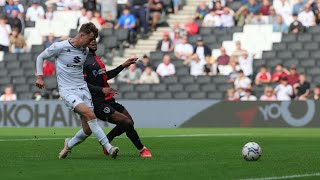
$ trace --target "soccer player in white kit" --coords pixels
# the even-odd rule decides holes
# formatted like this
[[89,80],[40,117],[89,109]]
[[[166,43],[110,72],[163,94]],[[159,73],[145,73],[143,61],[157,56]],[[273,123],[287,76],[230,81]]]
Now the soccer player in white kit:
[[67,157],[73,147],[86,139],[92,132],[97,138],[101,145],[105,147],[113,158],[116,158],[119,148],[117,147],[113,147],[110,143],[104,132],[97,122],[97,119],[93,111],[92,98],[83,75],[83,64],[85,61],[89,50],[87,46],[91,41],[95,40],[98,35],[98,30],[93,23],[87,23],[82,25],[77,36],[71,39],[55,43],[43,51],[37,58],[36,66],[37,74],[36,86],[41,89],[45,86],[43,78],[43,61],[48,58],[56,57],[56,70],[59,92],[67,107],[79,114],[82,121],[82,129],[78,131],[76,135],[71,139],[67,138],[65,141],[64,147],[59,154],[58,158],[63,159]]

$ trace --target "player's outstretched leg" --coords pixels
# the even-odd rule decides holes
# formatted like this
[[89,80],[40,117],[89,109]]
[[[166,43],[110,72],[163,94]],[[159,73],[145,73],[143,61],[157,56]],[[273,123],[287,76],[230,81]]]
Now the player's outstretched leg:
[[85,120],[85,117],[81,116],[82,125],[82,129],[79,130],[74,137],[70,138],[67,138],[65,141],[64,147],[59,154],[59,159],[63,159],[66,158],[69,153],[71,153],[71,149],[75,146],[83,142],[86,138],[90,136],[92,132],[91,132],[90,128]]

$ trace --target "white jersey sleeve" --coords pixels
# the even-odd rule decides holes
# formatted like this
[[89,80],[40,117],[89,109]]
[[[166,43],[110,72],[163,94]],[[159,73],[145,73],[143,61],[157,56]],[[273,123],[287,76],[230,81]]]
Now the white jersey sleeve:
[[37,75],[43,75],[43,61],[46,59],[58,56],[62,49],[62,46],[60,42],[55,42],[57,43],[54,43],[49,47],[45,49],[42,53],[38,55],[37,59],[36,64]]

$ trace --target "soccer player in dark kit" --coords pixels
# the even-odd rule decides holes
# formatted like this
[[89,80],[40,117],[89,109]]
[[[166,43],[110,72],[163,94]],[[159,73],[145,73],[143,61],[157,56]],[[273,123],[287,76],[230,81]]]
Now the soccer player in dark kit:
[[[121,65],[114,69],[107,72],[105,66],[101,59],[94,53],[97,49],[97,42],[94,40],[88,45],[89,53],[83,67],[84,76],[91,94],[94,106],[94,111],[96,115],[100,120],[107,121],[117,125],[106,135],[110,142],[117,136],[119,136],[124,133],[125,133],[135,146],[140,152],[140,157],[152,157],[150,152],[141,142],[138,134],[134,127],[134,123],[132,117],[128,112],[125,107],[115,101],[114,96],[117,92],[116,90],[112,89],[109,85],[107,81],[117,76],[123,69],[128,67],[136,62],[138,58],[131,58],[126,61]],[[103,146],[103,150],[106,155],[109,154]]]

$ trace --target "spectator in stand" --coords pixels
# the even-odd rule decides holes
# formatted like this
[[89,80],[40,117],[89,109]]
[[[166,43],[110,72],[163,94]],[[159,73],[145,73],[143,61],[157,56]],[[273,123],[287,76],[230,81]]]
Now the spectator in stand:
[[39,5],[39,1],[37,0],[32,0],[32,5],[27,10],[26,17],[26,21],[36,21],[40,19],[44,19],[45,13],[45,12],[42,6]]
[[286,33],[288,32],[288,27],[283,21],[283,19],[281,15],[278,15],[276,21],[273,25],[273,32],[277,32]]
[[245,89],[251,89],[251,81],[248,77],[247,78],[244,74],[242,70],[239,71],[239,76],[236,78],[234,82],[234,86],[236,90],[240,97],[244,96],[245,92]]
[[131,64],[128,69],[124,70],[123,72],[119,74],[118,79],[119,82],[131,83],[135,84],[140,83],[140,77],[142,73],[140,69],[138,68],[136,68],[136,64]]
[[272,24],[276,23],[277,17],[276,11],[275,11],[274,7],[271,6],[270,9],[270,15],[268,17],[268,24]]
[[273,88],[269,86],[267,86],[266,88],[265,86],[264,93],[260,98],[261,101],[276,101],[277,99],[277,98],[274,94]]
[[230,83],[234,83],[234,82],[239,76],[240,67],[235,60],[231,60],[228,66],[230,67],[230,70],[229,71],[227,70],[225,75],[229,76],[228,77],[228,78],[227,82]]
[[220,52],[221,52],[220,56],[218,57],[216,61],[218,66],[221,65],[226,66],[224,65],[228,65],[230,60],[230,56],[226,54],[226,52],[225,48],[221,47],[223,48],[220,48]]
[[216,15],[220,16],[219,17],[224,13],[223,10],[223,5],[222,7],[221,1],[215,1],[214,6],[212,9],[215,11]]
[[65,8],[63,9],[67,10],[76,11],[81,9],[83,5],[83,3],[78,0],[69,0],[65,1]]
[[23,19],[19,17],[19,11],[15,9],[13,10],[12,11],[12,16],[8,18],[8,24],[10,25],[11,29],[14,28],[18,28],[20,34],[21,32],[22,34],[23,24]]
[[217,15],[216,14],[214,10],[213,9],[209,11],[211,12],[207,14],[204,18],[202,24],[203,27],[220,27],[221,25],[220,17]]
[[163,39],[159,41],[158,41],[156,49],[157,51],[168,52],[172,52],[174,48],[173,44],[169,37],[169,33],[168,32],[164,32],[163,35]]
[[185,30],[185,29],[180,26],[179,22],[175,22],[172,28],[171,29],[170,36],[172,40],[174,37],[174,33],[179,33],[180,36],[186,36],[187,34]]
[[223,27],[232,27],[234,26],[234,22],[233,13],[230,13],[231,9],[227,8],[229,7],[225,7],[223,8],[224,12],[221,16],[220,19],[222,28]]
[[250,54],[246,51],[245,51],[242,56],[239,57],[239,65],[240,67],[243,71],[245,76],[250,77],[248,78],[253,79],[253,59],[254,55],[248,55]]
[[0,17],[0,51],[8,52],[9,50],[10,41],[9,37],[11,33],[11,29],[10,25],[6,24],[7,20],[5,16],[1,16],[3,17]]
[[205,18],[203,17],[207,16],[205,15],[209,13],[209,7],[207,6],[205,1],[201,1],[199,5],[196,10],[196,19],[201,19],[201,20]]
[[12,33],[10,37],[10,52],[13,53],[25,53],[26,51],[27,45],[25,40],[23,36],[19,33],[19,29],[17,28],[13,28],[12,31]]
[[240,98],[236,95],[235,90],[236,89],[231,88],[227,90],[227,94],[226,101],[238,101],[239,99]]
[[270,15],[270,6],[271,8],[270,1],[268,0],[263,0],[262,3],[261,8],[260,6],[260,11],[263,16],[266,16]]
[[247,50],[243,49],[242,50],[241,43],[240,41],[236,41],[235,44],[236,49],[235,49],[231,55],[231,56],[236,58],[237,61],[238,59],[238,57],[243,55],[243,53]]
[[20,11],[17,5],[15,5],[13,0],[7,0],[7,3],[4,8],[4,11],[7,17],[11,17],[12,15],[12,11],[15,10],[17,10],[20,14]]
[[273,75],[272,74],[272,79],[271,81],[272,83],[279,82],[281,78],[287,78],[287,77],[289,73],[288,74],[288,70],[284,69],[282,64],[277,64],[275,68],[275,71]]
[[182,43],[178,44],[174,49],[174,55],[179,59],[185,60],[186,59],[190,58],[193,54],[194,50],[191,44],[188,43],[188,39],[186,36],[182,38]]
[[163,3],[161,0],[149,0],[149,8],[151,13],[152,21],[150,29],[152,32],[155,31],[157,25],[160,19],[162,11],[163,11],[164,4]]
[[257,97],[253,95],[252,94],[252,90],[250,89],[246,89],[245,92],[244,96],[240,98],[240,101],[256,101],[257,99]]
[[97,3],[96,0],[83,0],[83,6],[84,8],[89,10],[94,11],[96,10]]
[[32,99],[36,101],[40,101],[42,98],[42,96],[40,92],[38,91],[37,91],[33,93],[32,98]]
[[246,6],[242,6],[242,8],[241,6],[235,14],[236,25],[238,26],[242,26],[241,27],[245,25],[248,21],[250,21],[251,16],[249,15],[248,8]]
[[148,37],[149,29],[147,15],[148,10],[149,12],[149,8],[145,6],[145,3],[148,3],[144,0],[132,0],[130,8],[131,7],[132,7],[132,11],[135,17],[139,19],[144,31],[143,32],[142,37],[143,39]]
[[281,1],[274,2],[273,5],[276,11],[276,15],[277,14],[283,17],[284,18],[290,17],[292,14],[292,7],[293,7],[288,0],[279,0]]
[[115,25],[115,21],[114,21],[111,13],[107,13],[109,14],[106,16],[105,24],[104,28],[107,29],[113,29]]
[[134,31],[134,29],[136,26],[136,20],[134,16],[135,15],[130,14],[130,12],[128,8],[124,8],[126,9],[123,9],[123,13],[118,20],[118,24],[115,27],[115,29],[119,29],[120,27],[124,29],[128,29],[130,31]]
[[300,12],[298,16],[298,20],[303,24],[303,26],[307,27],[314,26],[316,25],[315,16],[313,12],[312,13],[310,5],[306,5],[304,11]]
[[44,44],[44,47],[45,49],[49,47],[54,43],[57,41],[57,40],[54,35],[53,33],[49,33],[45,40],[43,44]]
[[313,11],[315,15],[316,23],[317,24],[319,24],[320,22],[320,0],[317,0],[315,4],[314,3]]
[[150,68],[154,69],[154,67],[152,63],[147,55],[144,55],[142,59],[143,60],[140,60],[137,64],[136,62],[137,68],[138,68],[142,71],[140,72],[144,72],[144,71],[146,67],[150,67]]
[[258,85],[267,84],[271,82],[271,75],[266,66],[267,65],[263,65],[260,69],[260,72],[256,75],[255,80],[255,84]]
[[156,70],[156,71],[161,77],[170,76],[174,75],[176,73],[175,68],[175,67],[171,62],[170,56],[168,55],[164,55],[163,58],[163,62],[159,64]]
[[207,58],[208,59],[210,60],[211,54],[212,52],[210,48],[204,44],[202,37],[200,37],[202,36],[198,37],[196,45],[194,48],[194,51],[192,57],[191,55],[191,59],[199,59],[205,62]]
[[298,20],[298,16],[297,14],[293,14],[293,21],[290,25],[289,28],[289,32],[296,34],[299,33],[303,33],[304,31],[304,27],[302,23]]
[[294,4],[293,9],[293,14],[298,14],[304,10],[305,6],[305,1],[303,0],[296,0],[298,1]]
[[248,2],[247,7],[250,14],[253,13],[251,14],[256,14],[260,11],[260,7],[259,3],[256,2],[256,0],[248,0]]
[[300,74],[299,78],[299,82],[297,83],[293,86],[294,88],[294,92],[296,96],[296,99],[301,100],[307,100],[308,97],[310,93],[310,83],[306,81],[306,79],[305,74]]
[[53,75],[55,75],[55,67],[53,63],[48,60],[44,60],[43,67],[43,76],[49,77]]
[[311,99],[314,100],[320,100],[320,85],[317,85],[313,90],[313,94],[311,94]]
[[182,63],[185,65],[189,65],[190,67],[190,74],[193,76],[199,76],[204,74],[204,65],[206,64],[205,60],[201,60],[200,58],[195,58],[193,59],[187,59]]
[[98,11],[94,11],[94,18],[92,18],[96,20],[94,21],[97,21],[103,28],[105,25],[105,19],[102,17],[100,12]]
[[257,13],[259,14],[255,15],[253,19],[252,19],[250,24],[257,25],[263,25],[268,23],[263,19],[262,13]]
[[280,101],[290,101],[291,99],[292,94],[293,96],[293,90],[292,86],[288,84],[288,80],[287,77],[283,77],[282,79],[281,77],[280,84],[276,86],[275,91],[277,98]]
[[11,86],[7,86],[4,91],[4,94],[0,96],[0,101],[15,101],[17,100],[17,96],[16,95],[13,91],[13,88]]
[[209,76],[215,75],[217,74],[217,70],[215,69],[217,69],[215,65],[214,66],[210,59],[206,59],[206,64],[205,62],[204,68],[203,70],[205,75],[211,75]]
[[193,16],[189,18],[189,22],[184,25],[185,30],[187,31],[188,35],[193,35],[197,34],[199,30],[199,26],[198,25],[195,21],[194,17]]
[[80,15],[77,22],[77,27],[81,27],[79,26],[85,23],[85,22],[89,22],[88,21],[86,14],[87,16],[87,10],[83,8],[80,10]]
[[[87,11],[86,14],[86,19],[83,20],[86,20],[82,23],[85,23],[92,22],[96,27],[99,31],[103,28],[102,27],[98,20],[99,19],[94,18],[93,16],[93,12],[91,11]],[[81,23],[80,26],[82,25]]]
[[53,7],[54,6],[47,6],[47,11],[45,13],[45,18],[48,20],[53,20],[54,18],[55,13]]
[[22,17],[23,15],[23,14],[25,10],[24,11],[24,7],[20,2],[20,0],[14,0],[14,3],[18,8],[21,15]]
[[173,4],[174,12],[174,14],[177,14],[179,9],[180,1],[181,0],[172,0]]
[[293,85],[299,82],[299,74],[297,72],[296,65],[291,65],[290,70],[287,77],[288,78],[288,82],[291,86],[295,86]]
[[158,84],[160,81],[157,73],[154,71],[153,70],[150,66],[147,66],[142,74],[140,78],[140,83],[143,84]]
[[174,48],[179,44],[183,43],[182,42],[182,39],[180,35],[180,33],[178,29],[176,29],[173,36],[172,41]]

